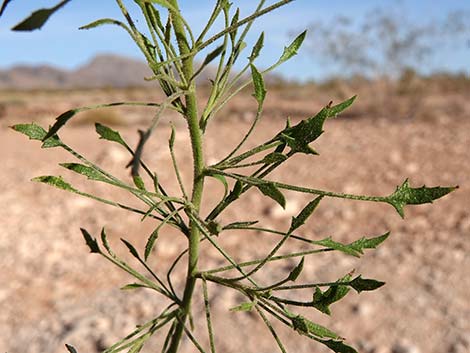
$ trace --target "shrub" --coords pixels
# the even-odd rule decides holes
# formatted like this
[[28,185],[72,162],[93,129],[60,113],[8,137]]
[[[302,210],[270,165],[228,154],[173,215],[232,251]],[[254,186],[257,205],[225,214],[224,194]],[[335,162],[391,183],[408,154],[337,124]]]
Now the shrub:
[[[127,23],[112,19],[102,19],[81,28],[88,29],[107,24],[118,25],[126,30],[142,52],[167,98],[159,103],[120,102],[74,109],[61,114],[47,131],[37,124],[17,124],[11,128],[41,142],[43,148],[63,148],[77,158],[79,163],[61,163],[64,168],[96,181],[123,189],[143,203],[137,208],[80,191],[60,176],[38,176],[34,180],[140,215],[142,219],[153,218],[158,224],[150,235],[142,252],[126,240],[121,240],[142,268],[133,267],[110,248],[104,227],[98,239],[85,229],[80,230],[91,253],[97,254],[129,274],[136,282],[123,287],[129,290],[145,288],[166,299],[167,307],[158,316],[139,326],[130,334],[104,351],[110,353],[122,351],[139,352],[152,335],[167,333],[161,352],[177,353],[182,336],[186,335],[200,352],[216,352],[208,283],[228,288],[241,294],[246,300],[231,311],[250,311],[258,315],[272,335],[280,351],[287,352],[272,322],[276,320],[286,327],[337,352],[348,353],[356,352],[340,335],[300,314],[299,308],[311,308],[329,316],[330,306],[344,298],[351,290],[358,292],[375,290],[385,283],[350,272],[338,279],[327,282],[296,283],[309,257],[319,253],[335,251],[360,258],[364,251],[378,247],[387,239],[389,233],[357,239],[351,243],[341,243],[329,237],[319,240],[311,239],[299,231],[325,197],[390,204],[403,218],[405,205],[428,203],[453,191],[456,187],[414,187],[406,180],[387,196],[372,196],[345,194],[278,182],[268,177],[288,160],[303,154],[313,157],[318,154],[311,145],[322,135],[325,122],[335,117],[354,103],[355,96],[337,104],[330,103],[317,113],[292,126],[288,119],[285,128],[251,149],[241,150],[263,115],[266,92],[263,76],[296,55],[306,35],[303,31],[287,46],[273,65],[261,72],[255,63],[263,48],[264,32],[259,36],[243,69],[234,75],[230,72],[245,48],[244,39],[256,19],[292,1],[283,0],[265,8],[261,0],[253,13],[245,18],[226,0],[216,1],[206,26],[196,37],[180,11],[176,0],[145,1],[136,0],[147,23],[149,38],[139,30],[122,1],[116,0]],[[100,123],[94,125],[99,138],[121,145],[132,156],[130,167],[133,184],[116,177],[77,152],[60,139],[58,132],[80,112],[97,108],[113,107],[121,105],[142,105],[157,110],[147,130],[139,132],[140,139],[136,148],[131,148],[118,132]],[[194,170],[191,191],[183,182],[174,152],[175,130],[172,126],[168,146],[180,191],[178,195],[169,195],[151,167],[142,160],[142,153],[166,108],[177,111],[187,125],[191,143]],[[236,94],[251,85],[257,112],[251,126],[242,139],[224,158],[208,166],[205,161],[203,140],[206,128],[217,116],[217,112]],[[292,220],[288,229],[281,230],[259,227],[255,221],[239,220],[226,225],[219,220],[221,214],[248,192],[258,192],[285,208],[285,190],[310,195],[310,200]],[[268,234],[278,239],[274,246],[260,241],[259,245],[265,256],[245,262],[238,262],[218,241],[230,230]],[[176,257],[164,279],[156,273],[148,261],[158,243],[158,238],[164,224],[176,228],[187,241],[187,248]],[[191,307],[197,283],[201,282],[209,348],[202,347],[201,341],[191,330]],[[203,109],[198,111],[196,78],[206,65],[217,62],[217,68],[208,99]],[[225,193],[219,202],[206,214],[201,213],[201,205],[205,192],[204,183],[207,178],[215,178],[224,186]],[[64,1],[54,8],[37,11],[15,29],[30,30],[41,26],[53,12],[69,1]],[[198,261],[205,256],[200,244],[208,245],[217,251],[226,262],[223,266],[202,270]],[[284,261],[288,264],[293,259],[298,260],[283,279],[269,283],[260,273],[270,272],[272,263]],[[188,263],[184,289],[181,293],[175,289],[173,271],[176,265],[184,259]],[[224,19],[225,27],[214,35],[207,35],[219,16]],[[302,249],[281,255],[279,251],[289,243],[302,243]],[[204,49],[210,49],[200,64],[196,64],[196,56]],[[310,300],[299,299],[299,293],[306,290],[312,291]],[[69,352],[76,352],[74,347],[67,345]]]

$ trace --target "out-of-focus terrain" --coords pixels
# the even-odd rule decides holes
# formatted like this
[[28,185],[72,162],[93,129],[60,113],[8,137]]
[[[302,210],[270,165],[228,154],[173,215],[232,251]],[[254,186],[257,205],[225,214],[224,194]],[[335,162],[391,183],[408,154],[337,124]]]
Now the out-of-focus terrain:
[[[406,217],[403,221],[390,206],[329,199],[323,201],[313,218],[301,231],[306,237],[320,239],[330,236],[344,242],[391,231],[391,237],[376,251],[369,251],[360,259],[332,253],[306,259],[302,280],[332,281],[353,269],[367,277],[385,281],[388,285],[372,293],[352,294],[334,307],[331,318],[311,310],[304,313],[312,319],[336,330],[363,353],[464,353],[470,351],[470,279],[467,272],[470,267],[470,84],[467,78],[436,76],[430,78],[408,77],[397,83],[363,80],[333,81],[320,85],[271,84],[264,116],[248,146],[272,137],[284,127],[288,115],[295,122],[315,113],[331,100],[337,102],[354,94],[359,96],[355,105],[340,117],[326,123],[325,132],[314,146],[320,156],[296,158],[273,176],[289,183],[341,192],[387,195],[407,177],[413,186],[460,185],[460,189],[432,205],[406,208]],[[89,253],[79,231],[82,226],[95,235],[105,226],[118,253],[127,253],[118,241],[123,237],[142,247],[155,224],[151,221],[140,222],[140,217],[29,181],[37,175],[61,175],[78,188],[103,194],[100,184],[91,184],[59,167],[56,163],[74,161],[72,156],[58,150],[41,150],[39,143],[7,129],[10,124],[35,121],[45,127],[53,123],[53,118],[68,109],[84,105],[123,101],[158,101],[162,97],[156,91],[139,88],[77,90],[0,90],[0,158],[2,162],[0,177],[0,279],[0,351],[11,353],[64,353],[64,343],[73,344],[81,352],[92,353],[103,349],[161,310],[163,305],[159,297],[145,291],[130,292],[117,289],[133,280],[101,258]],[[98,139],[93,127],[95,120],[114,127],[135,147],[138,140],[137,129],[146,127],[154,112],[148,108],[123,108],[84,113],[71,120],[61,134],[62,139],[88,158],[129,180],[129,171],[124,169],[130,158],[119,146]],[[277,349],[268,330],[257,315],[227,311],[244,300],[231,292],[209,287],[219,352],[273,352]],[[215,163],[233,148],[249,127],[257,107],[248,90],[232,102],[209,127],[205,142],[207,163]],[[170,120],[176,124],[176,154],[188,188],[191,175],[191,159],[188,136],[181,118],[168,112],[144,153],[145,160],[158,173],[160,181],[171,191],[177,192],[167,148]],[[222,221],[260,219],[263,225],[284,228],[309,199],[302,195],[286,192],[287,207],[285,212],[255,191],[245,194],[238,207],[231,207],[223,214]],[[239,260],[268,253],[272,240],[265,235],[232,232],[222,235],[220,241]],[[184,246],[184,240],[168,229],[159,239],[151,264],[163,271]],[[325,352],[322,347],[296,334],[281,329],[281,337],[290,352]],[[209,182],[205,212],[223,195],[219,184]],[[221,265],[220,258],[204,247],[202,266]],[[265,282],[281,278],[289,271],[289,266],[265,273]],[[181,352],[195,352],[191,342],[184,340]],[[194,316],[203,318],[201,304],[195,301]],[[205,335],[205,327],[202,319],[196,326],[196,334]],[[123,195],[104,188],[107,197],[122,199]],[[153,352],[151,345],[143,351]]]

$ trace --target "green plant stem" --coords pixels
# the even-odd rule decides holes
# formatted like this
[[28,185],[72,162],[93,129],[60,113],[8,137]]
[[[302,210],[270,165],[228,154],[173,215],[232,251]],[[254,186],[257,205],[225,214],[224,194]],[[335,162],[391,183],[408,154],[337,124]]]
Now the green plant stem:
[[[204,164],[202,140],[202,133],[199,126],[195,88],[195,84],[191,83],[185,98],[186,103],[185,114],[189,131],[193,156],[193,187],[191,201],[195,212],[199,212],[204,184]],[[191,303],[196,281],[196,277],[199,252],[200,233],[198,228],[191,219],[190,226],[189,243],[187,277],[177,325],[170,343],[167,353],[176,353],[185,327],[185,323],[191,309]],[[172,18],[175,34],[178,44],[180,55],[188,54],[191,50],[188,45],[181,16],[174,14]],[[192,55],[182,60],[184,75],[188,83],[193,74],[193,62],[194,56]],[[169,0],[177,12],[179,11],[178,0]]]
[[234,24],[231,26],[226,28],[212,37],[207,40],[203,43],[198,46],[198,50],[201,50],[214,42],[218,39],[222,37],[227,33],[232,32],[239,27],[252,21],[257,18],[273,11],[274,10],[291,2],[295,0],[282,0],[262,10],[258,11]]

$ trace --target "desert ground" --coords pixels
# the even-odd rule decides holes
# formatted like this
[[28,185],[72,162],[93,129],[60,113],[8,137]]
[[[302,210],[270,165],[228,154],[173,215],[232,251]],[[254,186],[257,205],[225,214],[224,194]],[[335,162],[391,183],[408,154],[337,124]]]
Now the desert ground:
[[[283,129],[288,115],[295,122],[316,112],[331,99],[335,101],[359,92],[357,103],[341,116],[326,123],[325,132],[314,145],[320,155],[294,158],[271,177],[293,184],[352,194],[388,195],[408,177],[412,186],[460,185],[460,189],[430,205],[407,206],[404,220],[388,205],[325,198],[312,218],[301,230],[306,237],[319,240],[331,235],[337,241],[350,242],[363,236],[377,236],[390,230],[391,236],[378,249],[368,251],[359,259],[339,253],[327,253],[306,258],[305,269],[299,281],[333,281],[354,269],[365,277],[386,281],[385,286],[374,292],[352,293],[334,306],[330,317],[313,310],[304,310],[304,315],[335,330],[362,353],[470,353],[470,162],[470,89],[429,89],[422,96],[398,95],[392,100],[384,98],[372,86],[350,87],[336,84],[327,91],[314,86],[278,87],[269,92],[264,117],[246,147],[270,138]],[[154,92],[135,88],[58,91],[0,91],[0,136],[1,146],[0,201],[2,205],[0,216],[0,351],[11,353],[65,353],[64,343],[70,343],[83,353],[97,353],[120,339],[164,307],[160,297],[146,290],[122,291],[118,288],[134,281],[129,276],[87,249],[79,230],[80,226],[96,236],[104,226],[116,252],[127,259],[127,252],[118,238],[130,240],[141,250],[157,222],[109,206],[31,181],[38,175],[61,175],[77,188],[114,199],[125,200],[128,196],[88,181],[58,166],[58,162],[76,162],[72,156],[59,149],[41,149],[39,143],[9,129],[9,125],[34,121],[47,128],[62,111],[78,106],[127,100],[158,101],[161,97]],[[82,114],[68,124],[60,134],[63,140],[83,155],[130,182],[128,164],[130,157],[119,145],[98,139],[93,126],[94,121],[110,124],[134,147],[138,141],[137,129],[145,128],[154,113],[147,108],[124,108]],[[232,291],[208,286],[219,353],[266,353],[279,351],[267,328],[256,314],[229,312],[244,299]],[[183,181],[189,188],[192,169],[188,135],[183,120],[171,112],[164,116],[143,156],[170,192],[178,193],[167,145],[170,119],[176,126],[176,157],[181,165]],[[214,163],[226,155],[250,126],[256,106],[248,90],[232,102],[208,128],[205,144],[207,163]],[[284,229],[310,199],[302,194],[286,193],[287,207],[284,211],[271,200],[254,190],[241,197],[239,207],[229,207],[220,221],[260,219],[262,225]],[[258,233],[229,232],[219,238],[225,249],[238,259],[248,259],[267,253],[275,240]],[[157,271],[164,270],[185,245],[184,238],[165,227],[150,261]],[[326,353],[324,347],[280,326],[280,336],[289,352]],[[207,212],[222,195],[224,188],[216,181],[210,181],[202,212]],[[195,335],[205,336],[204,310],[199,300],[194,303]],[[212,249],[203,246],[201,266],[222,265],[222,261]],[[265,273],[267,281],[283,278],[295,261]],[[162,338],[157,337],[142,352],[155,352]],[[182,352],[197,352],[186,338],[182,344]],[[183,264],[175,270],[181,276],[185,273]]]

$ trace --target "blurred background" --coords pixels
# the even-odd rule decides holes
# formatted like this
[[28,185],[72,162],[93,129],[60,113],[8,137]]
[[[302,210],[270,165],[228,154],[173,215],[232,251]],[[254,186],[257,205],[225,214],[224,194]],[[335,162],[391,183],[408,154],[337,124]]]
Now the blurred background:
[[[308,29],[307,39],[296,57],[265,77],[268,90],[264,116],[251,143],[269,138],[284,128],[287,116],[295,122],[312,115],[332,100],[337,102],[358,94],[355,104],[337,119],[327,122],[324,133],[315,148],[321,155],[299,160],[275,176],[286,182],[352,194],[389,194],[409,176],[412,186],[461,185],[459,190],[432,205],[407,208],[405,221],[384,205],[326,200],[316,212],[318,216],[304,228],[305,235],[320,240],[327,236],[345,242],[390,231],[392,235],[379,250],[368,253],[360,260],[339,255],[323,256],[306,261],[305,280],[333,281],[353,269],[388,283],[376,293],[352,294],[334,308],[332,318],[306,310],[305,315],[340,332],[362,353],[470,353],[470,279],[467,272],[470,267],[470,162],[470,2],[458,0],[356,0],[299,0],[258,20],[247,39],[247,54],[261,32],[265,32],[265,45],[256,63],[261,70],[276,62],[285,47],[304,29]],[[3,206],[0,216],[0,280],[8,285],[0,287],[0,351],[11,353],[63,352],[64,343],[74,344],[80,352],[100,352],[157,312],[163,304],[149,292],[124,293],[118,290],[130,278],[88,252],[78,230],[82,226],[95,235],[105,225],[113,245],[120,251],[119,238],[123,236],[141,246],[156,224],[63,192],[28,181],[35,176],[48,174],[63,175],[81,190],[123,197],[67,173],[56,164],[73,158],[59,151],[44,150],[8,128],[12,124],[35,121],[46,128],[62,112],[79,106],[120,101],[160,101],[163,97],[153,82],[143,81],[151,74],[125,31],[107,25],[90,31],[77,28],[102,17],[123,18],[114,1],[73,0],[54,15],[41,30],[28,33],[9,31],[38,7],[53,7],[58,0],[31,1],[11,0],[0,19],[0,201]],[[97,140],[92,124],[97,121],[118,129],[132,147],[138,143],[137,128],[146,128],[153,112],[142,108],[128,107],[85,112],[73,118],[60,136],[84,155],[125,179],[130,177],[125,167],[131,157],[117,147]],[[229,313],[227,309],[240,303],[240,298],[230,292],[213,288],[214,319],[221,352],[271,352],[277,349],[262,322],[256,316]],[[208,129],[206,161],[213,164],[227,154],[249,127],[257,109],[249,87],[231,102]],[[169,135],[168,121],[177,125],[176,153],[182,166],[183,181],[191,181],[191,160],[184,120],[168,111],[155,134],[155,142],[145,157],[170,191],[178,191],[165,145]],[[228,209],[221,221],[260,218],[262,224],[283,229],[309,200],[299,194],[286,194],[288,208],[284,211],[257,193],[247,194],[239,209]],[[197,32],[204,28],[213,0],[181,1],[182,13]],[[170,231],[161,237],[154,264],[164,268],[185,245]],[[291,352],[326,352],[322,348],[284,332],[281,337]],[[259,249],[243,248],[238,236],[230,235],[220,240],[228,252],[246,259]],[[209,67],[199,79],[201,104],[207,96],[213,69]],[[250,14],[257,2],[250,0],[233,0],[233,7],[241,7],[241,16]],[[208,210],[222,195],[216,182],[206,201]],[[127,2],[139,25],[144,25],[132,0]],[[207,265],[221,261],[208,251]],[[266,275],[275,279],[283,275],[281,268]],[[181,352],[194,351],[186,339]],[[243,56],[236,70],[244,66]]]

